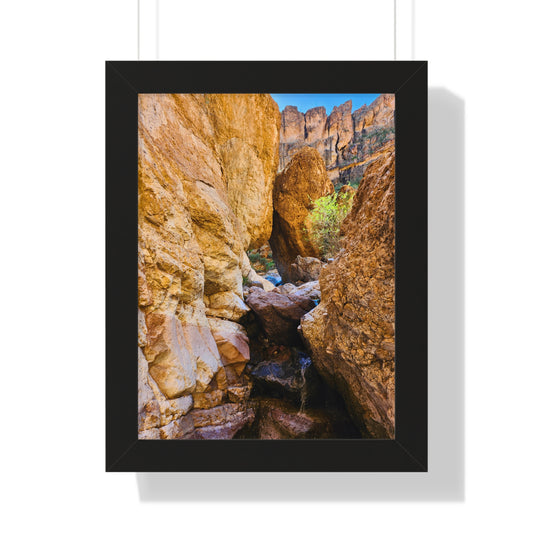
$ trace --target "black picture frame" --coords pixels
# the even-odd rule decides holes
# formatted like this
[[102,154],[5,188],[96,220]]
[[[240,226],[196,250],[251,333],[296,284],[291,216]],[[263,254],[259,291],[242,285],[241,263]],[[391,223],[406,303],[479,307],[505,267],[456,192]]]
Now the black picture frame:
[[[106,470],[111,472],[128,471],[151,472],[175,471],[194,472],[295,471],[426,472],[428,468],[427,444],[427,132],[427,61],[311,62],[238,62],[108,61],[106,65]],[[137,114],[139,93],[195,93],[394,93],[396,98],[395,130],[396,134],[396,436],[394,440],[359,439],[190,441],[186,440],[137,440]]]

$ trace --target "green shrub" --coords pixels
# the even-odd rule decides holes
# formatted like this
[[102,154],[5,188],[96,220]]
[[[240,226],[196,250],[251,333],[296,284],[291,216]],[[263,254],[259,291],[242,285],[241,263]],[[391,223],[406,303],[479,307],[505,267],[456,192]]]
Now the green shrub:
[[322,257],[327,259],[334,256],[340,250],[340,229],[342,222],[352,207],[353,199],[348,193],[342,194],[335,193],[318,199],[313,202],[313,210],[308,214],[309,228],[309,239],[318,249]]
[[249,250],[246,252],[249,260],[252,265],[257,272],[263,273],[276,268],[275,262],[273,260],[272,255],[272,251],[269,249],[266,257],[260,252],[253,250]]
[[249,257],[250,262],[258,272],[265,272],[271,270],[275,268],[275,264],[273,260],[271,250],[268,254],[266,258],[259,253],[247,251],[248,259]]

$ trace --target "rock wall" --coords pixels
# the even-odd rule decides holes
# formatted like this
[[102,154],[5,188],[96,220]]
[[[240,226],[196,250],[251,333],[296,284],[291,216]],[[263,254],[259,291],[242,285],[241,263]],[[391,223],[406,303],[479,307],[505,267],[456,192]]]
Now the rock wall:
[[251,268],[245,252],[246,248],[261,246],[270,236],[272,224],[272,190],[278,162],[280,115],[276,104],[269,95],[141,94],[139,98],[139,269],[139,438],[230,438],[253,419],[253,411],[244,403],[251,385],[242,371],[249,357],[246,333],[237,322],[249,309],[243,301],[243,276],[261,283],[267,291],[274,286],[259,277]]
[[344,247],[332,263],[323,269],[320,276],[322,303],[301,319],[301,332],[311,351],[314,365],[328,383],[342,394],[352,417],[368,436],[379,438],[393,438],[395,429],[395,329],[395,276],[394,261],[395,239],[395,166],[394,147],[390,145],[379,158],[368,166],[354,199],[352,210],[343,223]]
[[294,156],[286,169],[276,177],[273,199],[274,210],[272,234],[269,240],[273,257],[280,275],[284,281],[288,281],[288,270],[298,255],[305,257],[317,257],[321,254],[310,241],[307,233],[310,229],[308,215],[312,208],[313,201],[335,191],[331,182],[327,177],[324,160],[315,148],[303,147]]
[[395,99],[394,94],[382,94],[368,106],[364,105],[352,113],[352,102],[349,101],[335,108],[328,118],[324,107],[313,108],[304,113],[299,112],[296,106],[288,106],[283,110],[281,119],[279,171],[283,170],[296,152],[304,146],[311,146],[317,149],[325,161],[328,177],[335,183],[358,183],[362,177],[367,166],[379,156],[381,148],[388,142],[394,139],[394,121]]

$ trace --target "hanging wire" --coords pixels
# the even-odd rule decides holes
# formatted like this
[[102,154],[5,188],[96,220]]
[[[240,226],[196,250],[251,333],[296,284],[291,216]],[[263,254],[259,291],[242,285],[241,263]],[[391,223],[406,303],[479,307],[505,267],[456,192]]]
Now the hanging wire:
[[140,60],[140,0],[137,0],[137,59]]
[[394,61],[396,61],[396,0],[394,0]]
[[156,0],[156,19],[155,23],[156,27],[155,26],[156,40],[156,60],[159,60],[160,37],[159,35],[160,15],[160,11],[159,0]]
[[[397,0],[393,0],[393,20],[393,29],[394,41],[393,45],[394,53],[394,60],[397,60]],[[137,0],[137,59],[140,60],[140,1],[142,0]],[[159,0],[156,0],[156,59],[159,59]],[[414,59],[414,52],[413,57]]]

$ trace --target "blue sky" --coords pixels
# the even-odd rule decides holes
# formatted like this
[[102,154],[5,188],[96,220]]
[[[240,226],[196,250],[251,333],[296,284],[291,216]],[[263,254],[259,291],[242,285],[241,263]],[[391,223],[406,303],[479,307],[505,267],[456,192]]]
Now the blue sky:
[[379,96],[379,94],[339,94],[335,93],[321,94],[294,94],[270,94],[277,103],[281,112],[288,105],[292,105],[297,106],[299,111],[304,112],[314,107],[324,106],[328,115],[330,114],[334,107],[342,104],[351,99],[352,101],[352,112],[365,104],[369,104]]

